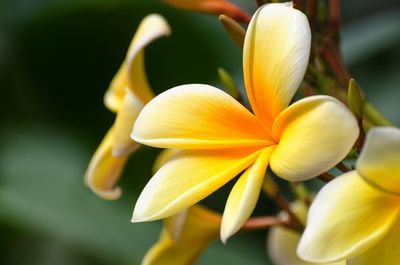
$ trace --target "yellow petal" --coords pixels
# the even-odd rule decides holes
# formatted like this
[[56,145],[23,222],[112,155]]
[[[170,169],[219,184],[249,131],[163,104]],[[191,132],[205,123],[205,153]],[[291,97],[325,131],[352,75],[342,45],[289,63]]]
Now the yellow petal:
[[132,131],[134,123],[140,111],[143,107],[142,103],[128,90],[127,90],[125,94],[124,99],[119,110],[118,111],[114,125],[113,141],[112,146],[112,154],[115,156],[123,156],[129,154],[139,147],[139,144],[135,142],[130,138],[130,134]]
[[379,243],[360,255],[354,258],[349,260],[348,264],[351,265],[398,265],[400,261],[400,251],[398,251],[398,247],[400,244],[400,222],[399,219],[391,230]]
[[270,164],[273,171],[279,176],[285,179],[293,181],[298,181],[312,178],[330,169],[344,158],[351,149],[357,139],[359,132],[357,122],[353,115],[344,105],[334,98],[327,96],[312,96],[299,101],[287,108],[277,119],[273,127],[273,135],[279,142],[278,146],[272,154]]
[[144,64],[144,48],[156,39],[170,34],[171,32],[170,28],[166,20],[161,16],[157,14],[152,14],[145,17],[141,22],[132,40],[125,60],[118,71],[105,95],[104,101],[106,106],[112,111],[116,112],[119,109],[124,97],[126,88],[130,89],[133,94],[141,101],[145,103],[152,99],[154,95],[151,89],[146,76]]
[[390,230],[396,220],[399,216],[400,205],[400,201],[397,196],[387,195],[375,189],[368,184],[360,177],[356,171],[352,171],[335,179],[322,188],[315,199],[309,211],[307,227],[300,241],[297,254],[304,260],[315,262],[331,262],[357,256],[375,245],[383,239]]
[[226,148],[250,146],[265,146],[274,143],[269,138],[254,115],[245,108],[228,94],[216,88],[207,85],[194,84],[190,85],[185,85],[173,88],[159,95],[146,105],[140,114],[134,126],[132,138],[138,142],[155,147],[187,149],[207,149]]
[[154,161],[153,170],[154,173],[158,171],[164,164],[170,160],[176,155],[182,151],[179,149],[165,149],[161,151],[157,157],[155,163]]
[[[147,252],[142,262],[142,265],[193,265],[197,259],[208,245],[213,241],[218,238],[221,219],[220,215],[200,206],[194,206],[189,208],[185,214],[185,218],[182,220],[182,215],[177,219],[173,216],[165,220],[165,224],[162,231],[159,241]],[[181,231],[178,239],[173,237],[174,232],[169,227],[175,227],[181,225]],[[170,224],[178,221],[183,223],[179,224]]]
[[133,222],[150,221],[164,218],[177,213],[201,200],[219,188],[237,175],[255,161],[260,151],[252,149],[223,149],[225,150],[195,151],[183,151],[169,161],[156,173],[143,190],[136,203],[132,219]]
[[244,76],[247,93],[252,107],[257,117],[261,119],[266,128],[271,128],[273,122],[279,113],[288,106],[294,94],[298,88],[304,76],[308,64],[311,41],[311,35],[309,25],[306,16],[298,10],[287,4],[267,4],[260,8],[253,17],[246,34],[244,46],[243,59],[243,64]]
[[126,89],[129,89],[130,85],[128,78],[128,74],[126,70],[126,64],[125,60],[112,80],[104,96],[104,103],[107,108],[111,111],[116,113],[119,109],[123,101],[125,94]]
[[104,199],[113,200],[117,199],[121,196],[122,192],[120,188],[114,186],[119,179],[128,157],[124,156],[118,157],[112,157],[112,150],[113,128],[111,128],[97,149],[90,162],[87,170],[85,174],[85,181],[87,185],[91,188],[91,190]]
[[361,175],[367,181],[375,187],[388,191],[400,194],[400,129],[388,127],[378,127],[370,130],[368,134],[362,151],[356,165],[357,169]]
[[[315,263],[307,262],[302,260],[297,256],[296,251],[298,244],[300,240],[300,234],[290,229],[279,226],[275,226],[270,229],[268,234],[267,241],[267,249],[269,256],[275,265],[347,265],[345,260],[337,262],[331,263]],[[306,206],[300,202],[296,202],[291,204],[291,208],[292,210],[300,220],[305,222],[308,210]],[[283,212],[279,214],[279,217],[287,220],[288,218],[286,213]]]
[[266,169],[268,165],[269,159],[274,147],[269,147],[262,151],[254,164],[246,170],[236,183],[233,188],[228,198],[223,215],[221,230],[221,238],[224,243],[226,243],[227,239],[238,231],[251,215],[256,205],[262,185]]

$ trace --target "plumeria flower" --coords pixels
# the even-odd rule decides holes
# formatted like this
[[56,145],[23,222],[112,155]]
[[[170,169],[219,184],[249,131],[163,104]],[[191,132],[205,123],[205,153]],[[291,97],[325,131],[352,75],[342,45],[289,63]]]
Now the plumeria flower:
[[179,212],[203,199],[244,171],[229,195],[224,211],[221,230],[221,237],[223,241],[239,230],[251,214],[258,199],[267,165],[279,176],[290,181],[299,181],[314,177],[329,169],[343,159],[352,147],[359,133],[357,122],[348,109],[336,99],[328,96],[315,96],[306,98],[288,106],[302,80],[307,67],[311,40],[309,24],[305,15],[288,4],[269,4],[260,8],[253,17],[246,34],[243,57],[244,76],[247,94],[254,114],[226,93],[212,86],[196,84],[179,86],[162,93],[146,105],[138,117],[133,128],[132,138],[136,141],[154,147],[183,149],[180,153],[160,168],[143,190],[136,204],[132,218],[133,222],[149,221],[165,218]]
[[[304,261],[300,259],[297,255],[296,251],[298,244],[300,240],[301,234],[291,229],[279,226],[275,226],[270,229],[267,240],[267,250],[270,258],[275,265],[346,265],[346,261],[344,260],[332,263],[313,263]],[[295,201],[297,202],[291,203],[291,209],[296,215],[300,221],[304,224],[306,223],[308,208],[305,204],[299,201]],[[288,215],[284,212],[279,213],[279,218],[286,220],[288,220]]]
[[239,7],[227,0],[163,0],[163,2],[176,7],[189,10],[197,11],[201,11],[207,13],[218,15],[223,14],[228,16],[236,20],[244,22],[249,22],[251,17],[245,12],[239,8]]
[[196,205],[164,220],[164,225],[159,240],[146,254],[141,265],[185,265],[194,264],[195,262],[211,242],[215,241],[219,236],[219,231],[221,223],[221,216],[213,211],[198,205]]
[[121,189],[115,186],[120,176],[130,154],[139,147],[139,144],[130,138],[131,129],[140,111],[146,103],[154,97],[145,73],[144,62],[144,48],[154,40],[163,36],[169,35],[171,31],[169,25],[161,15],[153,14],[144,18],[140,24],[134,36],[125,59],[122,65],[114,78],[111,82],[110,86],[105,95],[104,101],[107,108],[116,113],[116,120],[101,143],[90,161],[85,177],[85,181],[90,188],[102,198],[111,200],[119,198],[121,194]]
[[356,165],[356,170],[347,173],[333,180],[321,189],[310,209],[307,227],[301,239],[298,250],[298,254],[302,259],[317,262],[328,262],[348,258],[348,264],[355,265],[400,265],[400,253],[397,249],[400,243],[400,129],[387,127],[378,127],[370,130],[363,148]]

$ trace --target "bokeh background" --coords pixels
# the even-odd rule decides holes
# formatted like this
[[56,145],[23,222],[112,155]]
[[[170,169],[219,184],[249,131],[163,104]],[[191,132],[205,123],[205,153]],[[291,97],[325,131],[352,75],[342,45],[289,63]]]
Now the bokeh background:
[[[155,91],[160,92],[176,85],[187,83],[205,83],[218,85],[217,68],[223,67],[232,73],[241,85],[241,52],[229,39],[215,17],[176,10],[153,0],[0,0],[0,121],[0,264],[13,265],[25,264],[38,265],[76,265],[139,264],[145,252],[158,237],[160,223],[130,224],[130,219],[135,200],[150,176],[151,165],[158,150],[142,147],[131,159],[121,182],[125,195],[117,202],[108,202],[97,198],[83,183],[83,175],[89,160],[97,145],[115,118],[103,105],[103,94],[120,65],[138,23],[146,14],[156,12],[165,16],[173,28],[173,36],[156,41],[146,50],[146,62],[150,81]],[[365,90],[370,100],[395,124],[400,125],[400,2],[396,0],[369,1],[349,0],[342,2],[343,20],[342,47],[344,58],[352,74]],[[216,241],[202,257],[199,264],[270,264],[265,253],[265,233],[261,233],[236,236],[225,246]],[[251,12],[255,10],[254,0],[234,1]]]

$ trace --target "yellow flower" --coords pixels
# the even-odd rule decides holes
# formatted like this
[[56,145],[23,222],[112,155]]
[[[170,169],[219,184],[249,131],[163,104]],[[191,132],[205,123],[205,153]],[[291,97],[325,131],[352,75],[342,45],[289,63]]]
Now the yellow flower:
[[196,11],[200,11],[204,12],[218,15],[223,14],[228,16],[236,20],[244,22],[249,22],[251,17],[245,12],[235,5],[229,1],[225,0],[162,0],[166,3],[173,6],[184,9]]
[[355,118],[343,104],[330,96],[314,96],[303,99],[289,106],[291,100],[302,80],[307,67],[311,40],[309,25],[305,15],[287,4],[268,4],[260,8],[253,17],[246,34],[243,58],[244,78],[248,97],[255,114],[249,111],[233,98],[219,89],[206,85],[192,84],[173,88],[159,95],[145,106],[134,125],[132,136],[135,141],[155,147],[184,149],[183,151],[161,167],[143,190],[136,204],[132,220],[134,222],[162,219],[177,213],[203,199],[244,171],[232,190],[225,207],[220,235],[224,241],[238,230],[252,213],[258,198],[268,163],[274,172],[281,177],[293,181],[298,181],[312,178],[329,169],[346,156],[357,138],[359,130]]
[[221,216],[201,206],[195,205],[180,213],[164,220],[164,224],[159,241],[147,252],[142,262],[142,265],[192,265],[210,243],[218,238],[221,220]]
[[[333,263],[315,263],[307,262],[302,260],[297,256],[296,251],[301,235],[293,230],[279,226],[275,226],[270,229],[267,240],[267,248],[269,256],[275,265],[346,265],[346,261],[344,260]],[[305,224],[308,210],[307,206],[301,202],[297,201],[291,204],[291,208],[292,210],[303,224]],[[287,214],[282,211],[279,215],[280,218],[287,220],[288,218]]]
[[307,227],[301,239],[298,250],[298,254],[302,259],[317,262],[329,262],[349,258],[348,264],[355,265],[400,265],[400,252],[398,248],[400,240],[400,130],[396,128],[384,127],[379,127],[370,130],[365,144],[356,165],[356,170],[347,173],[333,180],[321,189],[310,209]]
[[117,199],[121,194],[121,189],[115,186],[130,155],[139,145],[130,138],[130,134],[134,123],[140,111],[146,103],[153,98],[153,94],[146,77],[144,65],[144,48],[155,39],[170,34],[170,28],[165,19],[161,16],[156,14],[146,16],[139,26],[130,46],[125,60],[114,78],[111,82],[110,86],[105,95],[104,101],[107,108],[116,113],[116,120],[97,149],[90,162],[85,175],[85,181],[92,190],[101,197],[105,199]]

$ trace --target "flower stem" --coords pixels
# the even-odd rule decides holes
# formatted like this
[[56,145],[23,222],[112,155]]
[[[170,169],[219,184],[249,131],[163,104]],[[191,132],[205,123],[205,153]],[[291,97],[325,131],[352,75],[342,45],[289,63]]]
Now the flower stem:
[[370,122],[376,126],[395,126],[386,118],[369,102],[365,102],[363,109],[363,114],[366,119]]
[[335,167],[344,173],[351,171],[352,169],[350,168],[342,162],[339,162]]
[[322,181],[327,183],[334,179],[334,176],[327,172],[325,172],[321,174],[318,177],[318,179],[322,180]]
[[255,217],[251,218],[242,226],[241,230],[244,231],[262,230],[267,229],[273,226],[280,226],[292,229],[289,222],[281,219],[276,216],[263,216],[259,217]]

